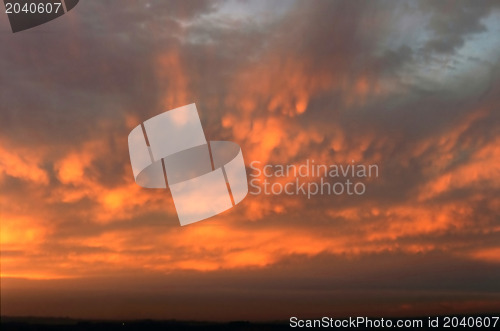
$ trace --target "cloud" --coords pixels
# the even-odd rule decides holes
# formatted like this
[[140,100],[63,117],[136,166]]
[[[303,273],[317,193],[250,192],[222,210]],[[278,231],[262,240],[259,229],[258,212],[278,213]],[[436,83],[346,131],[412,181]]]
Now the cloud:
[[12,150],[0,147],[0,153],[2,154],[2,158],[0,161],[0,177],[7,176],[18,178],[40,184],[48,184],[48,177],[47,173],[40,165],[41,160],[28,149],[20,150]]
[[430,50],[440,53],[447,53],[456,51],[459,47],[463,46],[466,38],[473,34],[484,32],[487,28],[481,20],[486,17],[494,10],[498,10],[498,4],[494,1],[487,1],[481,4],[466,2],[468,1],[454,2],[448,1],[437,3],[430,1],[423,1],[421,4],[421,9],[430,14],[428,28],[434,36],[427,42],[425,47]]

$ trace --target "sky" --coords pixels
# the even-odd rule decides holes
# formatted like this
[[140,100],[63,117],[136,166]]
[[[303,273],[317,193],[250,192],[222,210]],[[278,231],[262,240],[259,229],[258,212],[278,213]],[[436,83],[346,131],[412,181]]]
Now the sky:
[[[0,14],[0,166],[1,314],[12,316],[59,316],[114,319],[137,318],[207,320],[286,320],[291,316],[407,316],[500,311],[500,7],[496,1],[185,1],[85,0],[60,18],[32,29],[12,34],[6,14]],[[250,165],[300,165],[312,160],[319,164],[377,164],[379,176],[361,179],[367,188],[363,195],[324,195],[250,194],[234,208],[204,221],[181,227],[169,190],[142,188],[134,183],[126,139],[133,128],[159,113],[195,102],[207,138],[240,144],[250,180],[254,171]],[[285,177],[274,179],[284,184],[296,179]],[[309,183],[320,181],[313,177],[300,179]]]

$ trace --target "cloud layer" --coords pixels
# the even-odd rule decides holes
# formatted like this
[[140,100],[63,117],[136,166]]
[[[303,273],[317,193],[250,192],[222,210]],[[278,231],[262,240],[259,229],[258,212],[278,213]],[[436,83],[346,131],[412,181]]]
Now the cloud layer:
[[[0,182],[2,265],[2,314],[95,317],[135,317],[221,319],[254,318],[264,319],[287,318],[290,314],[319,315],[325,313],[421,314],[431,312],[486,312],[500,305],[498,278],[500,274],[500,129],[500,62],[500,12],[495,2],[381,2],[323,1],[312,4],[304,2],[136,2],[105,3],[85,2],[63,18],[20,34],[2,33],[0,108]],[[209,139],[236,141],[242,148],[249,173],[252,160],[267,164],[300,164],[313,159],[319,164],[379,164],[380,174],[368,182],[366,195],[317,197],[249,195],[241,204],[220,216],[181,229],[168,191],[143,189],[134,184],[128,157],[127,135],[134,126],[162,111],[195,102]],[[50,296],[55,308],[40,310],[39,296]],[[190,309],[196,300],[207,314],[196,315]],[[96,298],[110,307],[105,309],[87,304]],[[5,16],[0,21],[0,31],[10,31]],[[68,307],[66,291],[78,298]],[[209,303],[213,300],[228,308],[223,312]],[[172,312],[164,311],[175,302],[180,302]]]

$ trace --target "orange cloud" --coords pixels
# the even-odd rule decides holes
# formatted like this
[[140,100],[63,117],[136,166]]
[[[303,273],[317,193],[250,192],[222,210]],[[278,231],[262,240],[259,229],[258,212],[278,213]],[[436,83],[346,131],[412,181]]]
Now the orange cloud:
[[192,103],[194,101],[189,99],[189,87],[190,77],[186,72],[181,58],[179,52],[175,50],[170,51],[160,54],[157,58],[157,69],[156,73],[158,82],[161,84],[160,88],[162,88],[165,92],[160,102],[162,108],[166,110],[171,109]]
[[500,263],[500,247],[495,247],[491,248],[481,249],[475,251],[470,254],[472,258],[492,263]]
[[7,142],[3,141],[0,145],[0,155],[2,156],[0,159],[0,180],[6,175],[34,182],[40,184],[48,184],[48,176],[46,171],[40,167],[41,159],[38,153],[28,148],[13,147],[9,148],[2,146]]

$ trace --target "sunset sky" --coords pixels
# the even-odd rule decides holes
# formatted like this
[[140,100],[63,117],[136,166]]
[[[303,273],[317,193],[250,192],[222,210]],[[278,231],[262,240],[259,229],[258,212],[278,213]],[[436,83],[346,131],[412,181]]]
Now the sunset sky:
[[[500,312],[500,3],[496,1],[192,1],[83,0],[68,14],[33,29],[12,34],[6,14],[0,12],[0,164],[1,314],[12,316],[66,316],[80,318],[139,318],[207,320],[286,320],[291,316],[307,317],[373,315],[378,316]],[[362,195],[249,195],[233,209],[203,221],[181,228],[169,190],[141,188],[134,182],[126,140],[131,129],[159,113],[195,102],[207,139],[232,141],[240,145],[249,176],[251,163],[297,165],[313,160],[319,164],[378,164],[379,177],[366,179],[366,193]]]

